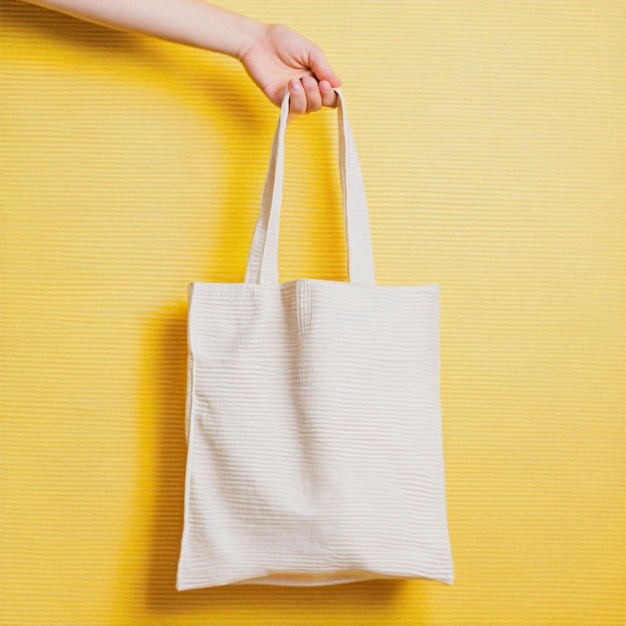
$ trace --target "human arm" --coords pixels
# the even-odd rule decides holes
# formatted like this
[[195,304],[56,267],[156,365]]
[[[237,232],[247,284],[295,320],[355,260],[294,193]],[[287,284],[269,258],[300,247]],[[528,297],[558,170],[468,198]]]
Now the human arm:
[[140,33],[177,43],[217,52],[238,58],[253,81],[274,104],[279,105],[283,97],[285,88],[288,84],[291,96],[290,109],[292,113],[313,112],[324,106],[335,106],[336,96],[332,89],[342,83],[332,70],[320,48],[294,31],[284,26],[265,24],[216,6],[202,0],[25,0],[39,6],[59,11],[90,22],[120,30]]

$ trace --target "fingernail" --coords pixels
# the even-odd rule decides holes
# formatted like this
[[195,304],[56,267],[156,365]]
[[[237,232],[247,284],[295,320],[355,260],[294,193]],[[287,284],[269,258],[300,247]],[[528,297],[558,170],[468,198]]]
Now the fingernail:
[[302,87],[300,81],[296,79],[292,79],[289,84],[292,90],[295,91],[300,91]]

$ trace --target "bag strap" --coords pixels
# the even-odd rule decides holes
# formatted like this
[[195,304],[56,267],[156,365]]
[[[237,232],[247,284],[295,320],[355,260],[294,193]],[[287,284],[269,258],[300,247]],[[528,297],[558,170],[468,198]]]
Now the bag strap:
[[[358,157],[347,118],[343,95],[339,89],[334,89],[338,96],[339,165],[341,180],[345,229],[347,242],[348,262],[348,273],[350,282],[375,285],[375,275],[369,225],[368,211],[363,182]],[[250,251],[245,279],[246,283],[269,285],[278,283],[278,239],[284,168],[284,140],[289,110],[289,94],[287,90],[282,103],[279,120],[274,136],[271,157],[264,190],[260,215],[256,227]]]

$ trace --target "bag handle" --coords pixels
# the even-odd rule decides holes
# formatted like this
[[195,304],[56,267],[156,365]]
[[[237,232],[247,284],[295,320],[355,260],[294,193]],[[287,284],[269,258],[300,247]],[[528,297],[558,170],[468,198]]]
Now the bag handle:
[[[368,211],[363,181],[356,149],[347,118],[343,96],[339,89],[334,89],[338,97],[339,166],[342,190],[344,219],[347,244],[349,282],[375,285],[375,275],[369,225]],[[271,157],[264,189],[260,215],[256,227],[250,251],[245,279],[246,283],[269,285],[278,283],[278,239],[284,168],[284,140],[289,110],[289,94],[287,90],[281,107],[280,116],[274,136]]]

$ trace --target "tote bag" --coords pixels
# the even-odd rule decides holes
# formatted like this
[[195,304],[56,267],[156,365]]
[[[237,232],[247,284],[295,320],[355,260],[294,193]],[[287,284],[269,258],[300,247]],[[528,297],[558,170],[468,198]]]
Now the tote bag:
[[284,140],[289,104],[287,95],[281,107],[261,209],[243,283],[192,283],[188,316],[187,458],[183,536],[177,578],[178,590],[232,584],[321,585],[384,578],[430,578],[451,584],[453,575],[446,517],[439,391],[439,294],[437,286],[377,286],[375,280],[366,201],[358,159],[347,119],[343,95],[338,91],[339,159],[348,250],[349,283],[305,278],[279,284],[277,254],[284,157]]

